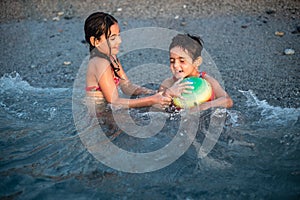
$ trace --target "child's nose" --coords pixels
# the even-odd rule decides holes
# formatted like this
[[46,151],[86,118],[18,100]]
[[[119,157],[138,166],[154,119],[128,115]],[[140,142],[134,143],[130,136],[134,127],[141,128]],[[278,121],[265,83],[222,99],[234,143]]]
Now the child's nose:
[[175,60],[174,63],[174,68],[178,68],[180,65],[179,61]]

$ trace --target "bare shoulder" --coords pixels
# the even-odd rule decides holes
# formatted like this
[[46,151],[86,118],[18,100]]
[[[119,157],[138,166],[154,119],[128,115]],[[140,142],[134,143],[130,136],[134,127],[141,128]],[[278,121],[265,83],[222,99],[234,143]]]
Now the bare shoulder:
[[207,81],[212,84],[219,84],[219,82],[213,77],[207,74],[203,77],[206,81]]
[[110,62],[106,59],[98,57],[95,57],[89,60],[88,69],[90,71],[92,71],[96,73],[102,73],[110,66]]

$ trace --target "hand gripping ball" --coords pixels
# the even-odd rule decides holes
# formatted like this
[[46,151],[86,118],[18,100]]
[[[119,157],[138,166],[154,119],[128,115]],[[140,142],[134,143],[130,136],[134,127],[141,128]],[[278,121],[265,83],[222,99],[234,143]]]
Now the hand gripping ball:
[[173,99],[173,102],[176,107],[182,108],[186,108],[186,107],[190,108],[198,105],[204,102],[206,102],[212,100],[214,96],[212,88],[210,84],[205,79],[197,77],[189,77],[184,79],[180,82],[191,82],[193,87],[195,87],[193,89],[189,89],[193,93],[188,94],[186,93],[182,93],[182,95],[183,99],[177,97]]

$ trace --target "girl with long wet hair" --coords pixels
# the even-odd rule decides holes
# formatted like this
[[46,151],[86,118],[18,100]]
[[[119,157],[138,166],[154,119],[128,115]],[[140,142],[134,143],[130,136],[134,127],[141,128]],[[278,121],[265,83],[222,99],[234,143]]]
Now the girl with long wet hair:
[[[156,93],[157,92],[143,87],[141,87],[131,83],[123,69],[121,64],[117,57],[121,43],[120,30],[117,20],[109,14],[102,12],[95,12],[87,18],[84,25],[85,37],[86,41],[89,45],[90,49],[90,57],[87,69],[86,78],[86,95],[89,97],[96,97],[110,104],[128,108],[139,107],[145,107],[155,105],[162,108],[168,106],[171,102],[171,97],[162,96],[162,92]],[[142,98],[134,99],[120,98],[118,91],[119,86],[124,94],[131,95],[149,94],[150,95]]]

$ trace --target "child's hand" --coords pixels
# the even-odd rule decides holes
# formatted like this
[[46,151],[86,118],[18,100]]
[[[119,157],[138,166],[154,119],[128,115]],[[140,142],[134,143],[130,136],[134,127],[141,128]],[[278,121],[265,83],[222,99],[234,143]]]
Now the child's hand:
[[155,102],[154,107],[163,110],[168,107],[169,107],[170,103],[171,105],[172,99],[173,98],[166,96],[165,96],[161,93],[163,92],[160,92],[156,93],[156,94],[151,97],[153,97]]
[[191,82],[189,82],[179,83],[184,79],[182,78],[180,79],[174,83],[172,87],[168,88],[164,93],[165,96],[172,97],[177,97],[182,98],[181,94],[184,93],[188,94],[192,93],[191,90],[195,87],[193,87]]

